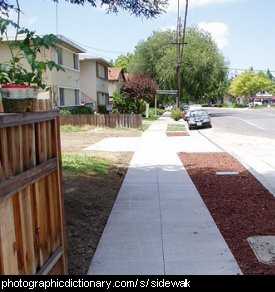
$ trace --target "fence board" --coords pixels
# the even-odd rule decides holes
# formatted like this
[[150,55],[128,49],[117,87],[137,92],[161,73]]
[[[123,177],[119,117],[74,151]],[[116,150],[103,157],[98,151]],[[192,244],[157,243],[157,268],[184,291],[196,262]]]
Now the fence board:
[[121,127],[126,128],[140,128],[142,123],[142,117],[143,116],[134,114],[104,115],[99,114],[95,115],[80,115],[62,116],[61,119],[61,125],[66,125],[70,124],[76,126],[92,125],[93,126],[98,127],[121,128]]
[[63,274],[67,272],[64,208],[64,201],[62,183],[59,120],[58,111],[42,111],[36,113],[14,114],[0,114],[0,274],[34,274],[42,272],[47,274]]
[[1,253],[1,259],[2,273],[8,275],[12,274],[15,275],[19,274],[18,270],[17,251],[17,247],[15,231],[14,222],[14,213],[12,200],[5,200],[0,202],[0,231]]

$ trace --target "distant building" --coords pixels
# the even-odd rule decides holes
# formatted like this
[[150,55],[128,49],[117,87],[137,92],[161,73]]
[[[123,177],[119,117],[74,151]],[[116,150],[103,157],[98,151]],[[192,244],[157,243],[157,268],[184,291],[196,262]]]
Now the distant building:
[[124,71],[122,68],[109,67],[108,70],[109,91],[110,102],[112,102],[113,93],[119,90],[121,86],[126,79]]
[[260,91],[262,92],[258,92],[255,97],[255,102],[260,104],[261,102],[262,104],[263,105],[273,105],[275,102],[275,97],[271,94],[265,91]]
[[82,100],[82,104],[89,105],[92,109],[97,110],[99,106],[103,105],[107,106],[109,103],[109,95],[108,72],[108,68],[110,65],[110,63],[102,58],[98,58],[90,56],[85,54],[80,54],[80,84]]
[[[61,35],[56,35],[59,41],[57,45],[57,49],[53,48],[47,49],[44,47],[41,48],[41,60],[45,61],[47,60],[54,61],[60,65],[62,65],[65,71],[49,70],[46,71],[43,76],[44,82],[50,89],[48,92],[41,92],[38,94],[38,98],[51,98],[53,102],[54,106],[61,107],[75,106],[80,105],[81,98],[80,91],[80,76],[79,53],[83,53],[86,51],[72,41]],[[11,58],[9,49],[6,45],[2,44],[0,46],[0,62],[8,61]],[[23,60],[22,63],[28,71],[29,66],[27,62]]]

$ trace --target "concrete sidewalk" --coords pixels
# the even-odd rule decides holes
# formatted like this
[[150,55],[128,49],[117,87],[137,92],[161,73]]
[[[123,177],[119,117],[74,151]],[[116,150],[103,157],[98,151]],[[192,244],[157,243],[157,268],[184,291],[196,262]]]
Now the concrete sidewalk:
[[[241,274],[241,271],[206,207],[176,153],[185,147],[191,148],[195,138],[189,137],[174,137],[168,138],[165,134],[167,123],[172,121],[168,118],[162,118],[156,122],[143,134],[119,193],[91,264],[88,274],[93,275],[103,274],[101,275],[114,274],[119,275],[132,274],[136,275],[147,274],[153,275],[186,274]],[[199,141],[202,148],[209,147],[209,151],[220,151],[205,139]],[[198,144],[193,146],[198,148]]]

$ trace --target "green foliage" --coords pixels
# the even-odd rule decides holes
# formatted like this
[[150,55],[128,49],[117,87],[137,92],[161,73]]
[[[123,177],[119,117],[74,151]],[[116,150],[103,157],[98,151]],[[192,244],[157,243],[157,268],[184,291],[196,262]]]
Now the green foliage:
[[[158,80],[159,75],[157,73],[157,67],[161,59],[165,56],[167,51],[171,48],[171,44],[175,41],[176,36],[174,32],[168,31],[170,32],[155,32],[145,41],[141,42],[136,46],[135,53],[129,64],[129,72],[136,75],[139,74],[147,74]],[[174,59],[173,62],[174,64],[176,59]]]
[[[100,6],[104,5],[104,9],[109,13],[116,13],[120,10],[128,11],[132,14],[138,17],[152,18],[157,16],[163,13],[168,4],[168,0],[154,0],[153,2],[149,1],[123,0],[125,1],[119,0],[103,0],[99,1],[95,0],[65,0],[73,4],[83,5],[87,3],[94,7]],[[0,0],[0,13],[7,14],[7,9],[16,9],[15,5],[11,5],[9,0]],[[55,2],[60,2],[57,0],[51,0]]]
[[72,115],[72,114],[70,110],[62,109],[61,109],[59,113],[60,113],[60,116],[68,116]]
[[73,107],[70,111],[72,115],[90,115],[94,113],[94,111],[89,107],[83,106],[79,106],[77,107]]
[[110,167],[110,162],[96,157],[89,156],[78,154],[67,154],[67,153],[62,155],[62,162],[63,168],[65,175],[71,176],[86,175],[95,175],[103,177],[107,175],[109,167]]
[[234,108],[246,108],[247,106],[243,104],[239,104],[235,103],[231,106]]
[[[196,28],[188,28],[186,36],[186,40],[187,44],[184,49],[181,77],[184,90],[182,98],[186,101],[202,102],[202,100],[215,100],[219,97],[223,97],[227,87],[227,78],[228,72],[226,62],[209,34]],[[176,32],[170,30],[162,32],[155,32],[145,41],[138,44],[133,58],[129,65],[130,73],[146,73],[153,77],[158,82],[161,89],[177,89],[176,68],[176,47],[172,45],[176,38]]]
[[119,114],[119,112],[117,108],[116,108],[112,110],[111,114],[115,115]]
[[180,120],[182,118],[182,114],[183,115],[181,110],[179,109],[174,109],[173,111],[172,109],[171,116],[171,117],[176,121]]
[[230,94],[231,94],[236,97],[241,96],[253,97],[260,91],[269,91],[272,85],[272,83],[269,77],[266,73],[260,72],[256,74],[253,70],[249,70],[236,77],[232,82],[230,86]]
[[113,95],[113,104],[114,110],[117,110],[120,114],[124,114],[139,113],[144,112],[146,107],[146,102],[142,100],[139,100],[139,107],[140,105],[139,112],[134,99],[127,99],[122,96],[117,92],[116,91]]
[[118,56],[114,63],[113,64],[114,67],[122,68],[126,74],[129,70],[128,71],[129,64],[133,58],[133,54],[129,53],[125,55],[122,55],[124,54]]
[[[52,34],[41,37],[34,34],[36,33],[25,28],[22,29],[15,23],[9,20],[0,17],[0,44],[8,46],[12,58],[8,61],[0,64],[0,85],[11,84],[24,85],[37,87],[42,89],[46,89],[46,86],[43,81],[42,75],[47,69],[52,70],[54,69],[59,70],[64,70],[61,66],[50,60],[43,61],[39,60],[42,46],[48,49],[55,46],[58,41],[58,39]],[[7,36],[8,27],[11,26],[16,29],[16,33],[15,40],[11,41],[8,39],[3,40],[3,35]],[[26,69],[22,64],[22,60],[26,60],[30,68]],[[24,36],[23,40],[18,40],[19,36]]]
[[63,133],[67,133],[84,132],[89,131],[95,127],[93,127],[88,125],[79,127],[78,126],[68,125],[64,125],[60,127],[60,131]]
[[70,109],[61,109],[60,112],[60,116],[64,116],[77,115],[90,115],[94,113],[94,112],[91,108],[84,106],[77,106],[79,107],[74,107]]
[[107,107],[106,109],[106,105],[98,105],[98,113],[101,114],[108,114]]

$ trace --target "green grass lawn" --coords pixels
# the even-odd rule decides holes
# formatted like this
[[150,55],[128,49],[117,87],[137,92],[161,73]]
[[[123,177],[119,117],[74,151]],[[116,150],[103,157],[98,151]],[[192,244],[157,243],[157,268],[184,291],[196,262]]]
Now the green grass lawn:
[[186,132],[186,128],[185,125],[178,125],[172,124],[168,124],[167,127],[167,132]]
[[65,176],[89,175],[96,175],[102,177],[103,177],[108,174],[108,170],[110,167],[110,161],[96,157],[89,156],[81,154],[72,154],[64,153],[62,156],[62,163]]
[[80,127],[71,125],[64,125],[60,127],[61,134],[62,133],[67,133],[80,132],[84,132],[94,129],[94,127],[88,125]]
[[147,130],[150,126],[150,124],[142,124],[141,131],[143,131],[143,132]]
[[154,121],[158,120],[159,116],[154,116],[156,115],[152,116],[151,116],[148,118],[143,117],[142,120],[147,121]]

